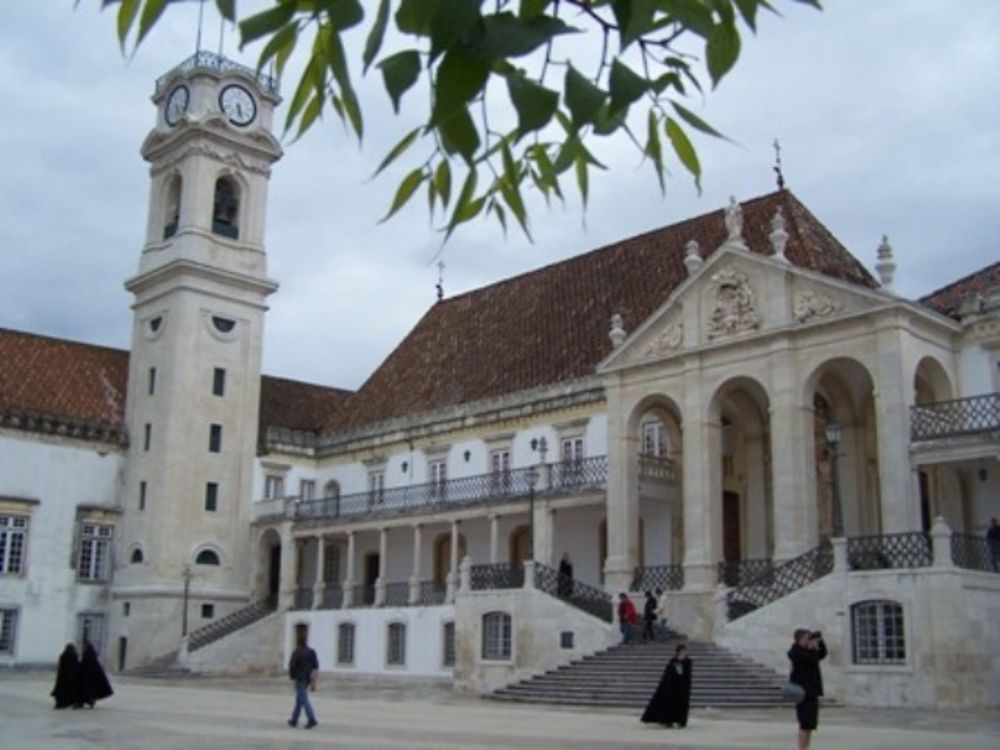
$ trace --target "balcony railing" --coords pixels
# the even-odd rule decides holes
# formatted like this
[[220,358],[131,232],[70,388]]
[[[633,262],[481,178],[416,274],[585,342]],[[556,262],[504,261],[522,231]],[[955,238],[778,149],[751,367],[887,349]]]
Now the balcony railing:
[[383,606],[393,606],[397,607],[409,605],[409,582],[396,582],[394,583],[386,583],[385,588]]
[[891,534],[855,537],[847,538],[847,562],[850,570],[873,570],[914,568],[931,566],[934,561],[929,534],[918,531]]
[[343,603],[343,588],[339,585],[327,585],[324,590],[321,602],[321,608],[328,609],[337,609],[341,607]]
[[536,589],[559,598],[581,610],[608,622],[613,620],[613,606],[611,596],[603,590],[561,575],[556,568],[535,561],[534,568],[534,582]]
[[1000,572],[1000,544],[988,540],[983,537],[965,534],[953,533],[951,537],[951,559],[956,566],[966,569],[996,573]]
[[970,397],[919,405],[911,407],[911,440],[915,442],[995,433],[1000,434],[1000,393],[990,393]]
[[665,457],[649,454],[639,454],[639,472],[640,478],[645,479],[655,480],[663,482],[676,482],[678,470],[677,463],[673,460]]
[[277,78],[256,71],[215,53],[205,50],[199,50],[156,81],[155,88],[157,93],[165,86],[168,79],[175,71],[188,72],[197,68],[203,68],[221,72],[232,70],[240,71],[257,80],[262,88],[272,93],[278,94],[279,85]]
[[524,584],[524,572],[522,563],[495,563],[472,565],[470,571],[470,582],[472,591],[521,588]]
[[307,610],[312,608],[313,600],[313,590],[312,586],[300,586],[295,589],[293,600],[292,609],[297,610]]
[[760,580],[772,572],[774,564],[770,558],[751,559],[728,561],[719,561],[718,566],[718,579],[720,583],[730,587],[734,587],[746,585],[751,582]]
[[636,567],[630,590],[634,591],[679,590],[683,588],[684,582],[684,570],[682,565],[678,564],[641,567]]
[[420,581],[419,598],[417,604],[422,605],[439,605],[445,603],[446,599],[447,587],[443,584],[432,580]]
[[770,572],[755,580],[729,591],[727,597],[728,619],[734,620],[801,588],[826,575],[832,571],[834,565],[832,546],[828,541],[813,549],[776,567]]
[[[332,519],[350,519],[424,511],[442,510],[503,502],[515,499],[527,499],[530,489],[528,478],[530,468],[520,468],[504,472],[477,475],[440,482],[383,489],[378,493],[364,492],[295,503],[295,520]],[[607,483],[607,461],[605,455],[562,464],[548,465],[548,478],[542,472],[542,478],[535,490],[538,497],[602,489]]]

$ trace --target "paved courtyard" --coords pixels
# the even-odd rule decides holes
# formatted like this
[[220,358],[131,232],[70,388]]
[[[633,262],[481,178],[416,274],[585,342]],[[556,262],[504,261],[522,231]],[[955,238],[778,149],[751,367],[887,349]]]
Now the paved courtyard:
[[[53,711],[50,698],[51,676],[43,673],[22,674],[0,673],[0,720],[4,729],[2,746],[11,750],[64,750],[82,748],[108,748],[128,750],[206,749],[215,750],[302,750],[332,746],[342,750],[396,748],[436,750],[487,748],[494,750],[569,748],[584,750],[611,750],[654,747],[693,750],[724,748],[766,750],[795,747],[792,710],[695,712],[686,731],[641,726],[634,714],[616,710],[564,709],[503,704],[455,695],[443,687],[358,687],[326,681],[315,698],[320,725],[310,732],[285,725],[292,703],[288,681],[273,678],[149,680],[119,678],[115,681],[116,695],[93,710]],[[824,710],[813,750],[996,750],[1000,745],[1000,713],[865,710],[835,708]]]

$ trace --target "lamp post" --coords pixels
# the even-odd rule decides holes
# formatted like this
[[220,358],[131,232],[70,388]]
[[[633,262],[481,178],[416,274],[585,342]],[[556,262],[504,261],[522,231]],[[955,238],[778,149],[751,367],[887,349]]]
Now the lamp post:
[[832,522],[832,537],[837,538],[843,537],[843,526],[838,469],[838,449],[842,436],[842,427],[837,421],[829,421],[824,428],[824,435],[831,454],[832,504],[833,517]]
[[529,490],[529,559],[534,560],[534,541],[535,537],[534,530],[534,511],[535,489],[539,476],[539,472],[535,465],[531,465],[528,469],[525,475]]
[[182,637],[188,635],[188,606],[190,586],[192,575],[190,565],[185,565],[182,572],[184,582],[183,593],[182,626]]

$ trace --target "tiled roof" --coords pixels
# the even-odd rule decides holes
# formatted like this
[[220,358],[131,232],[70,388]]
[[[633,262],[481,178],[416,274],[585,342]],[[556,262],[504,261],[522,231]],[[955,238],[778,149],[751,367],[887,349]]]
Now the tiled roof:
[[[562,262],[440,302],[433,306],[327,427],[332,431],[361,426],[591,375],[611,348],[608,332],[612,313],[622,314],[625,330],[635,330],[687,276],[683,261],[687,241],[698,240],[705,258],[726,240],[723,210],[719,210],[604,247]],[[771,219],[780,205],[789,235],[785,255],[795,265],[867,287],[878,286],[872,276],[789,191],[780,191],[742,203],[744,240],[752,250],[770,254]]]
[[317,433],[323,425],[333,421],[346,402],[353,395],[351,391],[333,388],[265,375],[262,377],[260,405],[260,432],[264,435],[268,426],[280,427]]
[[1000,290],[1000,261],[997,262],[937,290],[923,297],[918,301],[944,315],[958,319],[962,300],[977,295],[987,296],[995,290]]

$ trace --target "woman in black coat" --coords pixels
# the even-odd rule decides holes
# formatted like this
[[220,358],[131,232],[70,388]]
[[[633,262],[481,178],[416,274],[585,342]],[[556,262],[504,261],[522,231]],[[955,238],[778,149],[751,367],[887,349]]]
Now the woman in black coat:
[[96,701],[111,696],[114,692],[109,681],[99,661],[96,649],[88,642],[84,642],[83,654],[80,666],[80,689],[81,703],[93,708]]
[[794,642],[787,655],[792,664],[789,681],[798,685],[804,690],[805,696],[796,706],[797,719],[799,724],[798,743],[799,750],[808,750],[812,733],[818,726],[819,697],[823,695],[822,675],[819,662],[827,656],[827,649],[820,633],[798,628],[793,634]]
[[59,658],[55,683],[50,695],[55,699],[55,708],[59,709],[71,706],[78,708],[81,704],[81,676],[79,659],[74,645],[70,642],[65,648]]
[[668,662],[660,681],[641,718],[642,723],[659,723],[668,726],[675,724],[683,728],[687,723],[690,704],[691,674],[691,660],[688,656],[686,647],[682,644],[676,647],[675,656]]

